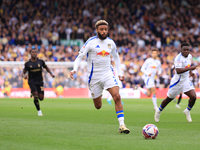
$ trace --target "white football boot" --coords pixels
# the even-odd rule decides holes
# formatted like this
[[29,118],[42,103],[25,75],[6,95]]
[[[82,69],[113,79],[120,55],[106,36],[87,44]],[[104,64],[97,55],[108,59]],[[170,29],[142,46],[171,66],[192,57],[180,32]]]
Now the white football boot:
[[179,104],[176,104],[175,107],[176,108],[180,109],[181,108]]
[[188,122],[192,122],[192,117],[191,119],[190,111],[186,108],[183,112],[186,116],[186,118]]
[[38,111],[38,116],[43,116],[43,115],[41,110]]
[[121,125],[118,130],[118,132],[127,134],[131,131],[124,125]]
[[159,108],[157,108],[155,112],[154,118],[155,122],[159,122],[159,120],[161,113],[159,110]]

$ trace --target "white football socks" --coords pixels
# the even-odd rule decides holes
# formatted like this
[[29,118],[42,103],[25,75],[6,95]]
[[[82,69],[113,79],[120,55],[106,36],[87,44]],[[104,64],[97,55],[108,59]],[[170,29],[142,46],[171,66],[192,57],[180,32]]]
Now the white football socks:
[[157,109],[157,99],[153,94],[152,101],[155,109],[156,107]]
[[121,117],[119,118],[118,119],[120,127],[121,125],[125,125],[124,122],[124,117]]

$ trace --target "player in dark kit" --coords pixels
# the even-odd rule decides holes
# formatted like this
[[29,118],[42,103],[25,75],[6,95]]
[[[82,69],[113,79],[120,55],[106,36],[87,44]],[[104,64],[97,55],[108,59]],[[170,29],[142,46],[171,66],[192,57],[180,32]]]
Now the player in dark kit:
[[[28,77],[28,83],[31,90],[31,92],[34,98],[34,103],[38,112],[38,116],[43,116],[42,111],[41,112],[40,107],[38,99],[42,101],[44,98],[44,86],[42,72],[43,69],[41,68],[45,68],[47,72],[49,72],[51,76],[52,77],[54,78],[55,76],[51,71],[48,66],[47,66],[43,60],[37,58],[37,53],[38,53],[36,49],[32,49],[30,52],[31,56],[31,59],[25,63],[25,66],[23,70],[23,75],[22,75],[24,79],[27,79]],[[28,76],[26,73],[28,70]]]

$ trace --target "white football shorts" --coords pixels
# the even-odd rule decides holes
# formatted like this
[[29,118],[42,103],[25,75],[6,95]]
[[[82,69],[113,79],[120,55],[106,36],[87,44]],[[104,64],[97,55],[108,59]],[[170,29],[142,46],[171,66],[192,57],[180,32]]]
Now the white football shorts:
[[91,76],[91,80],[89,84],[89,89],[91,93],[93,99],[97,98],[102,95],[103,90],[106,89],[104,90],[111,88],[115,86],[119,86],[119,85],[116,78],[112,72],[108,72],[108,73],[102,76],[99,76],[98,80],[96,77],[96,79],[92,79],[92,78]]
[[192,82],[188,79],[186,80],[180,81],[180,77],[177,81],[177,79],[172,79],[170,83],[169,89],[167,95],[169,98],[174,98],[182,92],[184,93],[189,91],[193,89],[195,89]]
[[145,85],[147,89],[149,89],[155,87],[155,83],[154,79],[149,77],[150,76],[146,76],[144,79]]

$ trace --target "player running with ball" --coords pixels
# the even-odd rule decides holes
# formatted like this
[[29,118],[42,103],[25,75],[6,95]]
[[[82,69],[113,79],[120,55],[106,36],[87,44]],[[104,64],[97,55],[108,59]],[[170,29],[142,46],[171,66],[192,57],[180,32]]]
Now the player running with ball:
[[125,78],[124,77],[121,72],[120,69],[120,61],[116,46],[113,40],[108,37],[107,38],[108,30],[108,23],[104,20],[100,20],[96,22],[95,26],[97,34],[97,36],[94,36],[88,39],[87,41],[81,49],[78,56],[75,61],[74,63],[74,67],[70,74],[70,75],[73,80],[73,76],[77,71],[79,65],[84,56],[87,55],[87,59],[88,79],[89,89],[91,93],[93,100],[96,109],[100,109],[102,106],[102,93],[103,89],[105,89],[109,91],[113,98],[115,103],[115,107],[116,113],[119,123],[120,126],[118,131],[121,133],[125,133],[127,134],[131,131],[125,126],[124,121],[124,113],[120,95],[119,92],[119,85],[117,82],[117,80],[114,75],[113,69],[111,65],[111,54],[113,56],[118,74],[121,81]]

